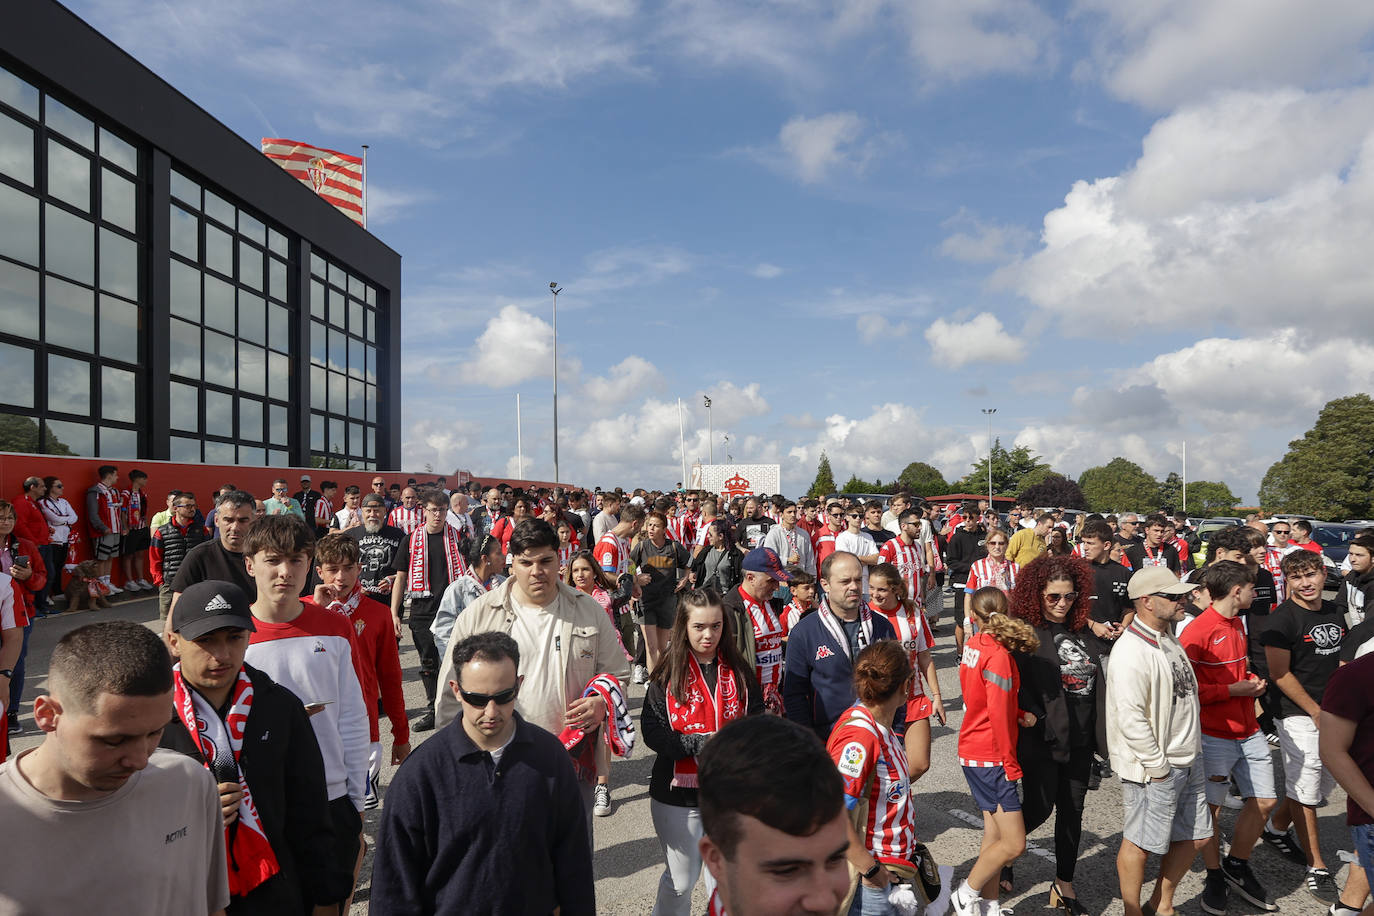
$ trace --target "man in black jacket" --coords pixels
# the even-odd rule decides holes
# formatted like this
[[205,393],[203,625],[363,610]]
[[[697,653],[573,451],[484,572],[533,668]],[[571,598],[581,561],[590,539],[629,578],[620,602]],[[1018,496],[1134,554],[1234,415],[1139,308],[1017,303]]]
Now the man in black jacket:
[[962,653],[964,638],[964,613],[965,587],[972,564],[986,556],[986,530],[980,525],[977,513],[972,506],[966,504],[962,511],[963,516],[960,526],[952,531],[945,549],[946,563],[954,596],[954,611],[956,646],[957,652]]
[[352,875],[342,870],[330,853],[334,846],[322,758],[309,719],[299,699],[258,670],[243,664],[251,630],[255,630],[248,596],[231,582],[208,580],[187,587],[172,612],[169,641],[175,658],[175,715],[164,731],[160,746],[192,756],[209,768],[218,782],[225,823],[231,894],[229,913],[301,916],[313,906],[338,906],[351,892]]

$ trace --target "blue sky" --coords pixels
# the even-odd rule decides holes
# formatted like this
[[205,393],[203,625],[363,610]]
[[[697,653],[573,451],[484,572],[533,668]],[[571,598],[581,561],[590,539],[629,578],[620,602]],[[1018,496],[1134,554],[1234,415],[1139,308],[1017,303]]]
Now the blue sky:
[[805,489],[825,448],[838,475],[891,478],[910,460],[927,460],[955,479],[988,444],[983,407],[997,407],[993,431],[1073,475],[1121,453],[1160,476],[1179,467],[1185,438],[1190,479],[1224,479],[1244,500],[1327,399],[1374,388],[1370,306],[1374,299],[1374,91],[1370,84],[1374,5],[1360,0],[1063,0],[555,0],[307,4],[78,0],[73,9],[249,141],[279,135],[351,152],[368,142],[372,231],[403,255],[403,438],[407,469],[516,472],[515,392],[522,393],[526,476],[552,476],[550,279],[561,283],[558,323],[562,478],[585,484],[666,486],[681,478],[677,398],[683,398],[688,464],[709,454],[704,394],[712,396],[716,459],[781,462],[784,491]]

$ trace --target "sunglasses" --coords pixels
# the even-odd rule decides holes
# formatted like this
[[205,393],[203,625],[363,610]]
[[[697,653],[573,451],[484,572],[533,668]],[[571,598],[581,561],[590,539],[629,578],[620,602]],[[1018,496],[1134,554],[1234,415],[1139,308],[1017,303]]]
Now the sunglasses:
[[519,689],[519,684],[504,691],[494,694],[486,694],[476,693],[460,690],[461,699],[468,705],[478,708],[484,708],[493,701],[498,705],[506,705],[514,701]]
[[1045,593],[1044,597],[1047,602],[1053,605],[1061,603],[1073,603],[1078,598],[1078,593],[1074,592],[1062,593]]
[[1187,595],[1174,595],[1163,593],[1152,593],[1150,597],[1160,598],[1175,604],[1181,603],[1186,600]]
[[1273,533],[1277,535],[1287,535],[1291,533],[1291,529],[1279,529],[1275,528],[1277,529],[1273,529]]

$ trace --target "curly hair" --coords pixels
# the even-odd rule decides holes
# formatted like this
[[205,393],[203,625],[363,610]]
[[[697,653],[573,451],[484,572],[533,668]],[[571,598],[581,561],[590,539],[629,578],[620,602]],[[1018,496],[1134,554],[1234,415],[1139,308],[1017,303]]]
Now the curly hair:
[[1033,628],[1026,622],[1009,616],[1007,596],[996,586],[986,586],[976,590],[965,602],[971,615],[978,623],[980,629],[990,635],[1010,652],[1034,653],[1039,645],[1039,639]]
[[1044,554],[1020,568],[1010,597],[1011,615],[1039,628],[1045,625],[1042,600],[1045,587],[1050,581],[1063,580],[1071,581],[1078,596],[1066,619],[1069,629],[1075,631],[1082,630],[1090,624],[1091,598],[1094,591],[1094,578],[1089,562],[1079,558]]

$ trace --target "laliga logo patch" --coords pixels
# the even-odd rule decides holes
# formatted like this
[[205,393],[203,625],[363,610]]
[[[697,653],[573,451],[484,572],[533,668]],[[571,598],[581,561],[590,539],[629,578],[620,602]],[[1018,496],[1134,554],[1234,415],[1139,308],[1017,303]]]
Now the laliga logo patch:
[[840,773],[851,778],[858,778],[862,773],[866,753],[863,745],[858,742],[850,742],[842,748],[837,764],[837,768]]
[[815,661],[819,661],[825,658],[832,657],[834,653],[825,644],[818,647],[815,657]]

